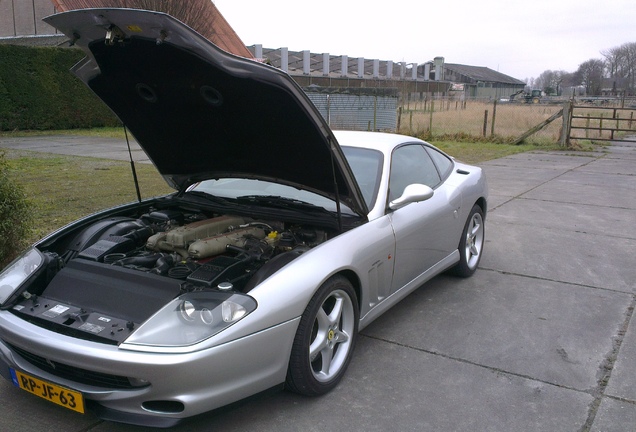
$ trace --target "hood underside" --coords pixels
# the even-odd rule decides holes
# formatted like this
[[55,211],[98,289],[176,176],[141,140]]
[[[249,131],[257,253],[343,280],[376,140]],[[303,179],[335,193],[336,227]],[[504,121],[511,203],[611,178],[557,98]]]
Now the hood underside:
[[92,89],[115,113],[129,129],[157,168],[176,188],[181,189],[199,180],[224,177],[246,177],[279,182],[309,190],[342,202],[362,216],[368,211],[351,171],[329,127],[313,105],[291,77],[278,69],[224,52],[181,22],[163,13],[126,9],[81,9],[46,17],[45,21],[64,33],[87,53],[87,57],[73,68],[74,73]]

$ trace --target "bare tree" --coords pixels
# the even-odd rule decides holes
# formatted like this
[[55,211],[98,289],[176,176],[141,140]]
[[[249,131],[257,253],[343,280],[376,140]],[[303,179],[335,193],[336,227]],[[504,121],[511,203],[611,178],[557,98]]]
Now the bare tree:
[[636,42],[631,43],[626,43],[620,46],[601,52],[605,59],[609,77],[613,82],[615,87],[620,87],[634,95],[636,88]]
[[569,76],[568,72],[561,70],[560,71],[546,70],[536,79],[535,83],[536,87],[541,89],[547,94],[553,94],[559,96],[562,94],[563,81]]
[[605,63],[599,59],[591,59],[581,64],[580,64],[578,69],[574,74],[578,84],[584,86],[588,95],[597,95],[601,93],[602,86],[605,68]]
[[616,76],[624,60],[623,57],[623,50],[619,47],[615,47],[610,49],[601,51],[601,54],[605,57],[605,61],[608,72],[610,77]]

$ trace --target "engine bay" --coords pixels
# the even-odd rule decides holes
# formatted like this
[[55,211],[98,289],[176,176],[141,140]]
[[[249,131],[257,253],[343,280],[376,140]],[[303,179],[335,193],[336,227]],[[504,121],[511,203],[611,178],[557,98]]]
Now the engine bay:
[[171,210],[151,211],[136,220],[114,220],[98,236],[92,235],[90,239],[79,239],[80,248],[72,259],[84,259],[184,281],[191,286],[185,289],[212,288],[224,283],[223,289],[233,289],[245,292],[256,285],[247,283],[255,272],[274,257],[295,250],[295,256],[326,240],[328,236],[325,230],[311,229],[296,225],[288,226],[282,222],[259,221],[245,217],[223,215],[209,218],[201,214],[193,214]]
[[182,294],[197,291],[248,292],[265,279],[306,251],[329,239],[333,234],[324,229],[279,221],[267,221],[243,216],[207,214],[178,208],[158,209],[150,208],[139,217],[114,216],[95,221],[61,241],[54,242],[51,248],[42,251],[47,260],[45,268],[30,284],[13,305],[12,312],[36,324],[77,337],[109,343],[121,343],[142,323],[173,299]]

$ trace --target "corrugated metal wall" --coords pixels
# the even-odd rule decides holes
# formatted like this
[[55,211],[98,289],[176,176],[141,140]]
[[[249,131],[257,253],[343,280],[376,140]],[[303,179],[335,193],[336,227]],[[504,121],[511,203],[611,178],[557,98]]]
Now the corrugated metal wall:
[[398,99],[396,95],[339,93],[315,92],[310,89],[305,89],[309,99],[313,102],[332,129],[390,131],[395,131],[397,124],[397,111]]

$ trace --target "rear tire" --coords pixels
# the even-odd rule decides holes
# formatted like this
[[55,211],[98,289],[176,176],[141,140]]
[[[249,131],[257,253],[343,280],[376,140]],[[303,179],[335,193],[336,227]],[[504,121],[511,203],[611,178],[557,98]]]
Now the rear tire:
[[451,269],[451,273],[457,276],[466,278],[472,276],[475,272],[479,264],[482,255],[485,238],[485,233],[484,216],[481,207],[475,204],[472,208],[464,228],[458,249],[460,256],[459,262]]
[[337,275],[329,279],[320,287],[307,306],[301,318],[292,348],[286,383],[287,389],[303,395],[314,396],[323,394],[334,388],[342,378],[350,362],[357,337],[359,315],[357,297],[351,284],[345,277]]

